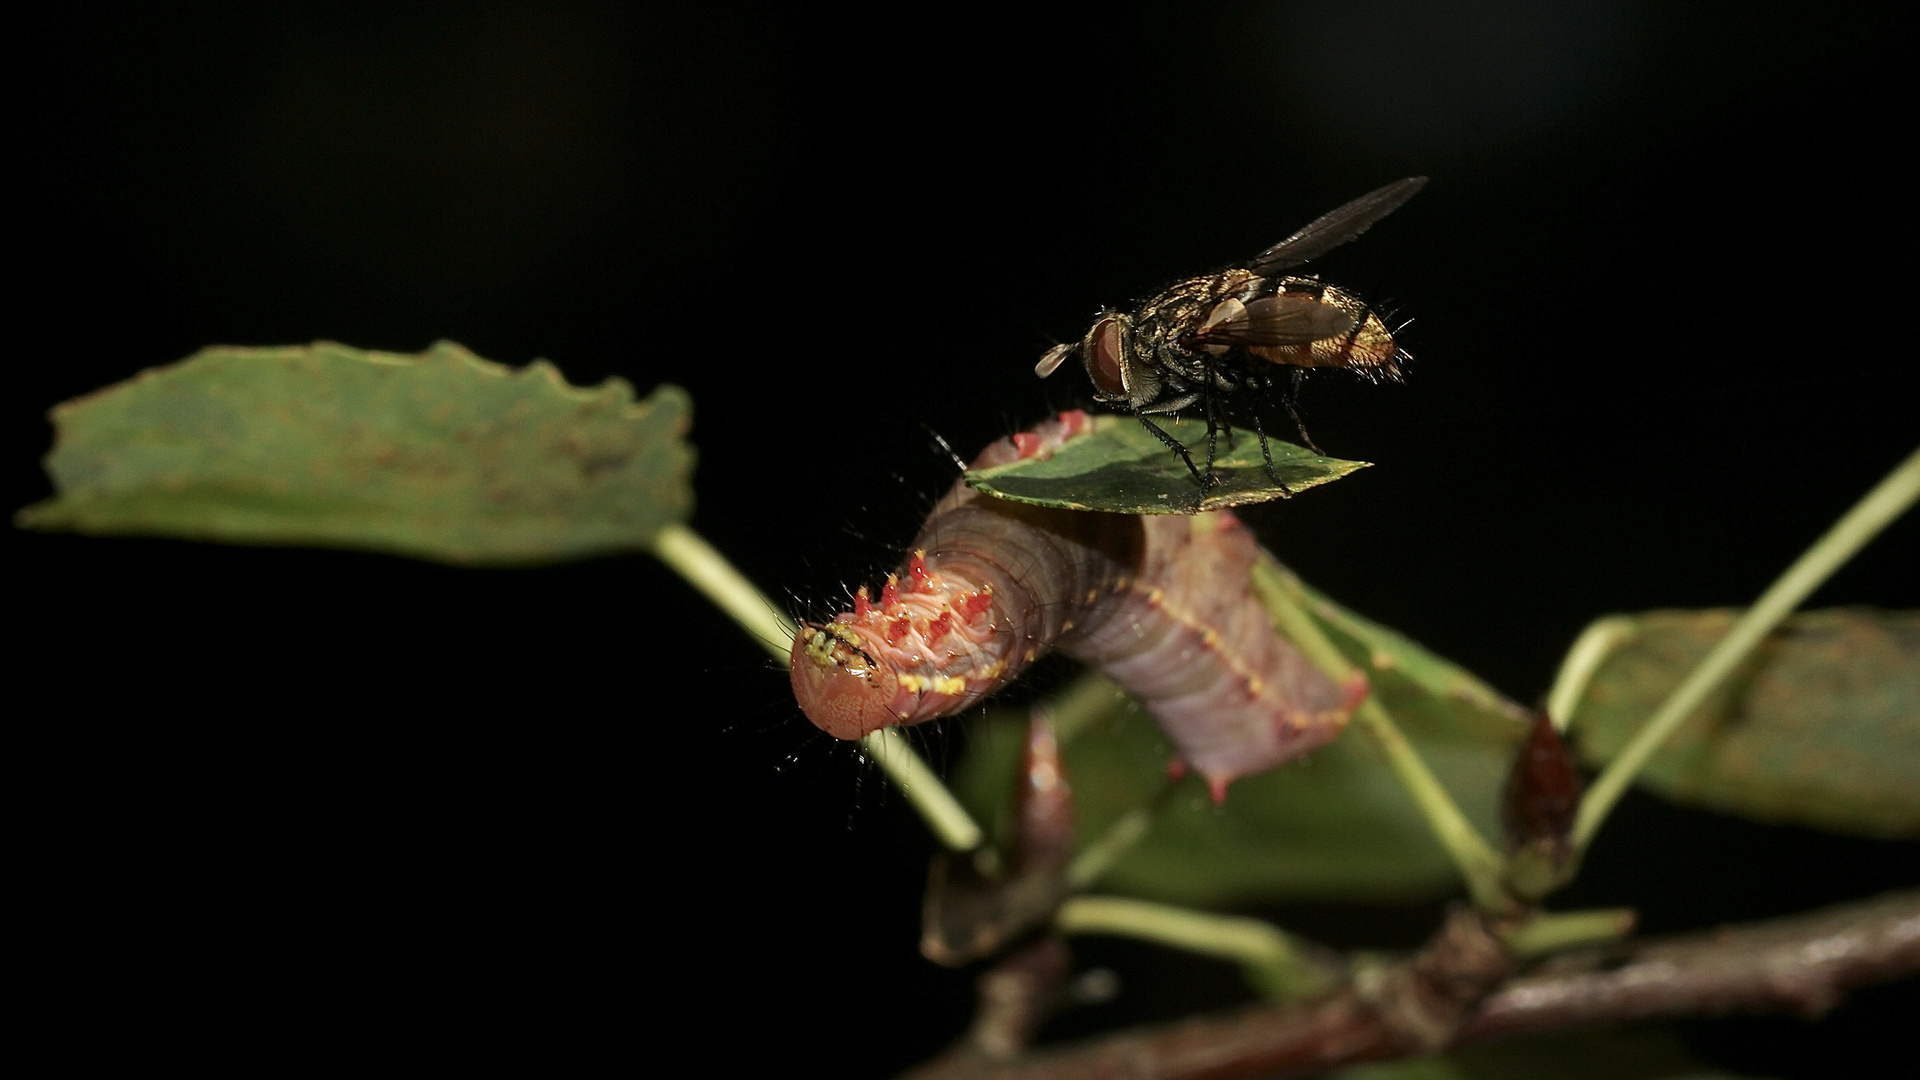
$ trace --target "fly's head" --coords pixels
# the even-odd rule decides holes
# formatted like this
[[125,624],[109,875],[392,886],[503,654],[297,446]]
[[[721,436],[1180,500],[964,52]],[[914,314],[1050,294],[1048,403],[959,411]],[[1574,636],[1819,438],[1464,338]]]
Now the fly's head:
[[1070,356],[1078,355],[1095,388],[1095,400],[1106,403],[1122,403],[1137,409],[1152,403],[1160,394],[1161,380],[1150,359],[1140,348],[1134,319],[1126,314],[1108,311],[1102,313],[1078,344],[1057,344],[1042,357],[1035,370],[1042,377],[1048,376]]

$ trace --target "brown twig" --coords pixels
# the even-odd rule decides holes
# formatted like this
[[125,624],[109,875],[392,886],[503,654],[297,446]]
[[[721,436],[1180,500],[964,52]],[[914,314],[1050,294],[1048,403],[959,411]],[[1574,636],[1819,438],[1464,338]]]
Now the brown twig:
[[973,1078],[1205,1080],[1314,1073],[1350,1062],[1394,1058],[1465,1042],[1647,1018],[1783,1010],[1815,1015],[1833,1007],[1850,988],[1920,972],[1920,891],[1909,891],[1793,917],[1558,957],[1521,976],[1506,977],[1507,963],[1487,950],[1494,941],[1475,915],[1455,913],[1430,945],[1406,961],[1360,972],[1341,989],[1311,1004],[1262,1007],[1117,1033],[1093,1041],[995,1060],[967,1042],[910,1074],[923,1080]]

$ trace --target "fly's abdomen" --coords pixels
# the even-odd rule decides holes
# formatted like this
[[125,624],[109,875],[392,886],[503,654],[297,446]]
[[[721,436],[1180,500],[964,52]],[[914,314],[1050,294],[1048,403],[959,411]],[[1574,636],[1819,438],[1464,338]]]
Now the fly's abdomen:
[[1328,306],[1336,308],[1353,320],[1353,326],[1345,333],[1302,344],[1247,346],[1248,353],[1273,362],[1301,367],[1328,367],[1349,369],[1368,378],[1398,380],[1401,375],[1402,354],[1390,330],[1368,304],[1349,294],[1311,279],[1289,278],[1280,283],[1274,295],[1307,295]]

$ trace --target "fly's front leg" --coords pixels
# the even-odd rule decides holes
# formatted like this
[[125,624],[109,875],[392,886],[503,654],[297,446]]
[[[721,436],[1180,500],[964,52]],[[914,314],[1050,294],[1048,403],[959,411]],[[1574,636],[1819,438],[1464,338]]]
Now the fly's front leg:
[[1186,447],[1153,422],[1140,409],[1134,408],[1134,414],[1138,420],[1164,444],[1175,452],[1190,470],[1203,493],[1208,490],[1210,486],[1207,480],[1193,462],[1192,458]]

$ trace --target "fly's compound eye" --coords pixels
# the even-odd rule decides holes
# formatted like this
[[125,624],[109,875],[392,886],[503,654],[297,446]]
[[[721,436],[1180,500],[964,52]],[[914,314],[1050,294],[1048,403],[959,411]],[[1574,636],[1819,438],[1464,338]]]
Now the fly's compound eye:
[[1097,322],[1089,333],[1087,343],[1089,372],[1100,395],[1107,399],[1125,399],[1130,388],[1125,365],[1121,318],[1110,316]]

